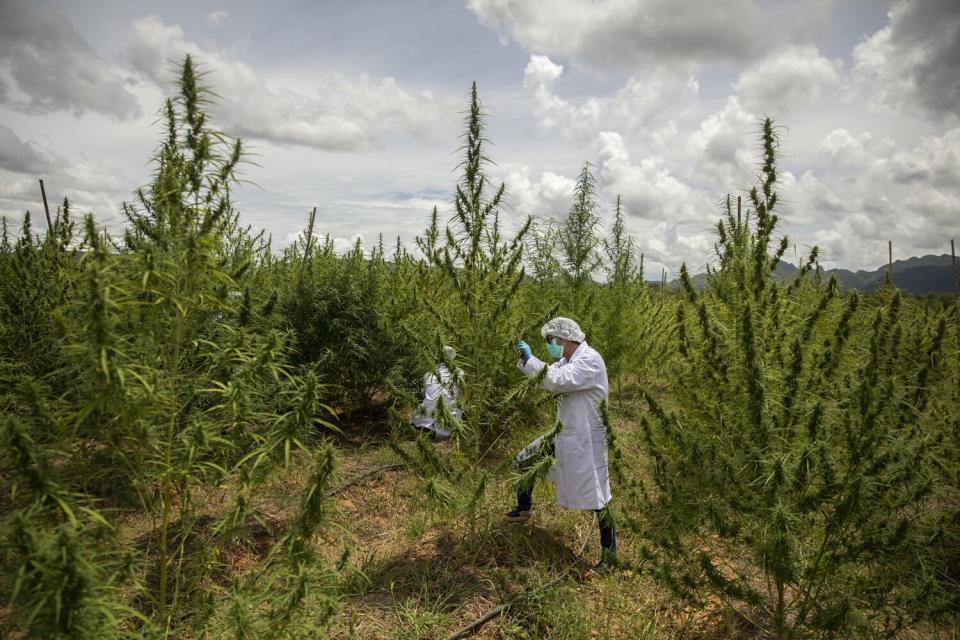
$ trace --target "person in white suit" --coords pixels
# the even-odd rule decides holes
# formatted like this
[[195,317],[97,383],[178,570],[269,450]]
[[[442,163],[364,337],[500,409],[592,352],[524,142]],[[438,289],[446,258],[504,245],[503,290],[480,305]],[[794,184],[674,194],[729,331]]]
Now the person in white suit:
[[[450,431],[440,426],[437,413],[438,409],[438,402],[441,398],[448,412],[457,420],[461,420],[463,416],[462,410],[460,406],[461,382],[463,378],[463,371],[458,367],[452,372],[448,369],[447,365],[441,362],[435,371],[425,375],[423,381],[424,397],[412,416],[410,422],[416,427],[427,432],[434,440],[448,440],[451,435]],[[448,362],[453,363],[456,357],[456,352],[453,347],[443,346],[444,356]]]
[[[606,569],[606,561],[613,559],[616,549],[615,529],[606,508],[612,497],[609,482],[606,433],[600,414],[600,403],[609,396],[608,380],[604,361],[598,352],[587,344],[584,333],[576,322],[568,318],[558,317],[546,323],[540,331],[551,357],[558,361],[549,365],[533,355],[529,345],[522,341],[517,344],[522,356],[517,365],[525,376],[534,376],[547,367],[542,384],[543,388],[557,395],[557,419],[563,426],[554,441],[555,464],[547,476],[555,484],[558,505],[572,509],[590,509],[598,514],[601,543],[601,561],[595,569]],[[510,522],[526,522],[531,516],[533,486],[519,488],[516,507],[505,516]],[[535,461],[528,453],[540,449],[534,441],[518,455],[518,462],[522,467]]]

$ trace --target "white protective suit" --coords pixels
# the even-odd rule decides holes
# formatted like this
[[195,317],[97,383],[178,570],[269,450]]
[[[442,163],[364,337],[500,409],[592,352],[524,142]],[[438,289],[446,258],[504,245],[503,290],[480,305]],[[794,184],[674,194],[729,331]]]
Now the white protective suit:
[[[601,419],[599,405],[609,394],[608,380],[604,361],[598,352],[583,341],[568,360],[564,358],[549,366],[543,382],[543,389],[559,395],[557,402],[557,418],[564,426],[555,439],[555,465],[547,476],[555,485],[558,505],[575,509],[602,509],[611,499],[608,470],[606,432]],[[526,376],[534,376],[547,364],[532,355],[525,364],[518,362],[518,366]]]
[[453,377],[447,367],[441,363],[438,367],[436,372],[426,374],[423,381],[424,391],[424,398],[415,411],[410,421],[414,425],[420,428],[431,431],[439,438],[450,438],[450,432],[438,426],[435,418],[438,400],[441,396],[449,412],[457,419],[462,419],[462,410],[459,405],[460,389],[456,381],[463,377],[463,372],[457,368],[457,379]]

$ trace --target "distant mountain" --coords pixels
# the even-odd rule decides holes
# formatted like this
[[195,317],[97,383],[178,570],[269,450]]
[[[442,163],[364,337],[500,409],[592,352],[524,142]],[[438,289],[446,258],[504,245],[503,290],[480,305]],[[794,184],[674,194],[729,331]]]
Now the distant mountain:
[[[921,295],[929,293],[949,293],[954,291],[951,257],[945,254],[940,256],[930,255],[895,261],[893,265],[893,280],[896,287],[915,295]],[[842,288],[846,290],[872,291],[884,285],[888,267],[884,265],[872,271],[839,269],[822,270],[825,280],[832,275],[836,277]],[[781,282],[790,280],[799,268],[787,262],[780,262],[774,275],[774,279]],[[696,288],[701,289],[706,286],[706,273],[701,273],[690,278]],[[673,287],[679,287],[681,282],[677,278],[669,284]]]
[[[922,294],[934,292],[953,292],[951,256],[945,254],[940,256],[930,255],[922,257],[912,257],[906,260],[898,260],[893,263],[893,281],[897,287],[915,294]],[[843,288],[864,291],[871,291],[883,286],[886,280],[887,266],[882,266],[873,271],[860,270],[855,272],[844,269],[836,269],[825,272],[836,276]]]

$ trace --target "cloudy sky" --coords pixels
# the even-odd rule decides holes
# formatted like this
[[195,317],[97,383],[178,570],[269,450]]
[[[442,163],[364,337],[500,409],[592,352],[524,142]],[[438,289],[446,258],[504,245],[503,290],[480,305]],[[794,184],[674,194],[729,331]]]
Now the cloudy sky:
[[113,230],[120,226],[119,204],[148,179],[150,155],[159,140],[158,107],[171,90],[175,63],[185,52],[195,56],[221,100],[212,108],[219,128],[245,139],[251,152],[236,202],[246,222],[271,234],[276,249],[295,239],[313,205],[318,207],[319,228],[343,245],[360,235],[368,245],[380,234],[409,243],[425,226],[434,204],[449,216],[463,111],[471,82],[476,80],[488,117],[494,175],[508,184],[507,217],[514,225],[526,215],[559,219],[570,206],[574,178],[585,160],[594,164],[606,221],[619,193],[652,278],[687,261],[698,272],[709,258],[718,203],[726,193],[741,194],[755,182],[758,120],[768,114],[779,122],[782,139],[781,230],[794,241],[788,260],[819,244],[826,267],[874,268],[886,260],[886,240],[894,240],[894,258],[949,252],[949,238],[960,238],[960,4],[954,0],[723,0],[573,0],[243,1],[0,0],[0,213],[9,218],[41,212],[37,179],[43,177],[53,201],[65,196]]

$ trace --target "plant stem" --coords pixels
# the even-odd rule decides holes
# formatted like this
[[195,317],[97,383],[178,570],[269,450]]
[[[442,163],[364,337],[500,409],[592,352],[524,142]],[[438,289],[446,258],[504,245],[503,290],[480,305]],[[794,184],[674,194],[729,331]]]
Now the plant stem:
[[183,312],[177,307],[177,315],[172,356],[170,365],[171,399],[170,418],[168,424],[165,444],[163,469],[164,477],[161,488],[162,513],[160,551],[160,565],[159,604],[160,618],[164,625],[165,635],[169,630],[169,624],[167,608],[168,574],[168,535],[172,484],[169,477],[172,454],[173,442],[176,431],[176,423],[178,412],[177,394],[178,388],[178,373],[181,345],[184,328],[184,322]]
[[775,627],[778,640],[785,640],[788,636],[785,615],[784,583],[782,577],[776,576],[777,606],[775,617]]

